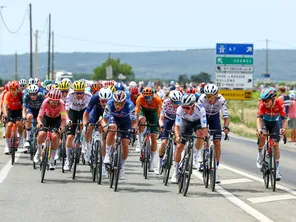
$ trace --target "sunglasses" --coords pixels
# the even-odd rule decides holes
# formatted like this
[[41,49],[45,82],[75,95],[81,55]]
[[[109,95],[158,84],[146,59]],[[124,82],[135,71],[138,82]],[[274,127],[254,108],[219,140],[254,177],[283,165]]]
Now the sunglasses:
[[151,96],[144,96],[144,99],[147,100],[152,100],[153,97]]
[[120,102],[114,102],[114,105],[117,106],[121,107],[124,106],[125,103],[123,102],[124,103]]
[[191,106],[182,106],[182,109],[189,110],[193,107]]
[[270,100],[271,99],[262,99],[263,103],[268,103]]
[[49,100],[49,103],[52,105],[58,105],[59,103],[59,101]]
[[66,90],[61,90],[62,93],[68,93],[70,91]]
[[85,93],[83,92],[75,92],[76,95],[83,95]]
[[181,103],[181,101],[173,101],[173,104],[176,105],[180,105]]
[[208,95],[206,95],[207,100],[208,99],[212,99],[216,98],[216,95],[210,94]]
[[104,103],[102,104],[107,103],[108,100],[100,100],[100,103]]
[[37,93],[29,93],[30,96],[37,96]]

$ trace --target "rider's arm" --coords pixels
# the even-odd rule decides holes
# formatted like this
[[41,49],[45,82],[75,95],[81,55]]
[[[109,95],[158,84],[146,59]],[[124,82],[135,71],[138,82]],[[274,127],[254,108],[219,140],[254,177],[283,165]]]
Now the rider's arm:
[[83,124],[85,127],[88,122],[89,120],[89,114],[86,110],[83,115]]
[[4,97],[4,99],[3,112],[4,116],[8,116],[8,101],[9,103],[8,99],[10,94],[10,92],[7,92]]
[[202,137],[206,137],[207,135],[207,121],[205,108],[203,106],[199,106],[200,110],[200,118],[201,116],[200,121],[203,134]]
[[175,138],[178,140],[180,138],[180,134],[181,118],[182,108],[180,107],[179,106],[176,113],[175,126],[174,132],[175,134]]
[[256,124],[257,124],[257,129],[259,133],[262,129],[262,125],[263,117],[265,113],[266,109],[264,105],[261,103],[260,104],[258,108],[258,112]]
[[161,114],[159,120],[159,126],[163,126],[164,124],[164,119],[165,115],[163,114]]
[[136,106],[135,110],[137,118],[137,121],[139,121],[139,116],[141,108],[141,101],[142,95],[141,95],[137,98],[136,102]]

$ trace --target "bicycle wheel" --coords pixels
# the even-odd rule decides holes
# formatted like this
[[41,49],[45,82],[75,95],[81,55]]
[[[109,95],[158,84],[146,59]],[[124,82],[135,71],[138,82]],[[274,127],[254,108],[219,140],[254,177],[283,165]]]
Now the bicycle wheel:
[[203,149],[203,168],[204,166],[203,171],[203,182],[205,186],[205,188],[208,188],[209,182],[209,163],[210,161],[208,157],[209,157],[209,154],[208,149]]
[[172,165],[173,151],[172,142],[170,142],[168,148],[168,153],[166,163],[164,167],[163,178],[164,176],[164,183],[165,187],[167,185],[170,173],[170,170]]
[[262,168],[263,178],[264,180],[265,188],[268,188],[269,186],[269,174],[268,159],[269,159],[266,155],[266,151],[264,148],[263,153],[263,161]]
[[74,166],[73,170],[72,179],[75,179],[77,166],[79,162],[80,154],[80,145],[78,140],[76,143],[74,158]]
[[117,153],[116,160],[116,165],[114,165],[114,169],[115,173],[114,171],[115,177],[115,184],[114,191],[116,192],[118,187],[118,183],[121,167],[121,155],[122,157],[121,150],[121,144],[118,144],[116,147],[117,152],[115,153]]
[[96,165],[97,181],[98,184],[101,184],[102,176],[103,161],[102,152],[101,142],[98,139],[96,142],[96,148],[98,151],[97,157],[98,156]]
[[143,165],[144,163],[143,170],[143,175],[146,180],[147,178],[149,164],[148,155],[148,147],[149,143],[148,140],[145,140],[144,145],[144,149],[143,147],[144,153],[144,158]]
[[213,144],[210,147],[210,187],[213,192],[215,190],[216,176],[216,159],[215,148]]
[[41,175],[41,183],[45,182],[44,181],[45,173],[47,169],[48,160],[49,150],[49,144],[47,141],[46,146],[43,152],[44,153],[44,157],[43,155],[42,158],[40,165]]
[[184,178],[185,173],[185,169],[186,161],[187,161],[185,155],[186,157],[186,153],[185,153],[183,158],[180,164],[181,164],[181,168],[180,166],[178,170],[179,172],[180,170],[180,173],[178,172],[179,176],[178,179],[179,177],[178,182],[178,187],[179,193],[183,193],[184,189],[184,184],[185,176]]
[[189,152],[188,150],[188,155],[187,160],[188,160],[186,165],[185,170],[184,190],[183,196],[187,196],[186,195],[188,191],[189,186],[192,172],[193,164],[193,148],[190,148]]
[[61,151],[62,167],[62,173],[66,172],[64,170],[65,161],[66,157],[66,135],[64,132],[62,138]]
[[116,152],[115,149],[112,149],[111,156],[111,164],[108,164],[109,170],[109,184],[111,189],[113,187],[114,177],[114,162],[116,162],[117,154],[114,152]]
[[11,144],[10,142],[11,150],[11,164],[13,165],[15,162],[15,158],[16,142],[16,137],[15,132],[12,132],[11,139]]
[[92,142],[91,148],[92,146],[91,151],[91,153],[90,162],[91,160],[90,167],[92,175],[92,179],[94,183],[96,181],[97,171],[96,173],[97,167],[98,152],[94,139]]
[[36,151],[36,141],[37,143],[36,138],[36,133],[34,129],[33,131],[33,135],[31,143],[32,149],[31,159],[33,162],[33,169],[36,169],[36,164],[33,159],[34,155],[35,157]]
[[276,188],[276,161],[274,149],[272,147],[270,154],[270,174],[271,180],[270,178],[271,183],[271,187],[274,192]]

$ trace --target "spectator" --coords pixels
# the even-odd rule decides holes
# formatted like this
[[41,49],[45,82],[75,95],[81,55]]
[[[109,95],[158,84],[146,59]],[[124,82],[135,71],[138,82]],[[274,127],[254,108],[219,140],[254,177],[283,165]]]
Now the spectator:
[[290,96],[291,101],[289,109],[289,113],[288,118],[289,116],[288,123],[288,127],[291,131],[290,132],[290,137],[289,142],[296,142],[296,106],[295,95],[294,93],[290,93],[289,98]]
[[[290,102],[290,98],[286,93],[286,87],[282,85],[282,86],[279,87],[279,90],[280,94],[279,99],[283,101],[285,105],[286,111],[286,117],[288,117]],[[282,122],[281,117],[279,121],[280,127],[281,129],[282,127]]]

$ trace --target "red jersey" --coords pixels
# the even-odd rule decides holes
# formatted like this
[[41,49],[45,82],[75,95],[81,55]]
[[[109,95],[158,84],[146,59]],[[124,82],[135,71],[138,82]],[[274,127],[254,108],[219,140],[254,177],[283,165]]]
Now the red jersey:
[[9,90],[5,95],[4,98],[4,104],[7,105],[8,109],[11,110],[22,110],[22,101],[23,93],[20,91],[17,92],[17,96],[15,97],[14,98]]
[[285,106],[283,101],[277,98],[276,100],[275,98],[274,104],[272,108],[266,108],[266,107],[262,101],[260,103],[258,107],[258,117],[261,118],[262,118],[267,121],[278,121],[280,116],[281,116],[282,120],[286,118],[286,111]]

